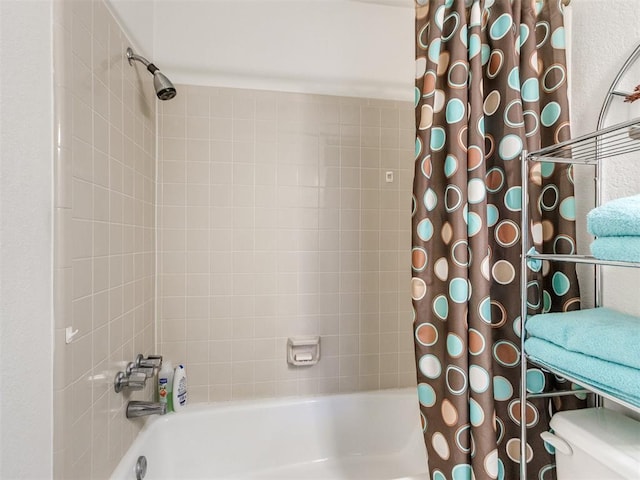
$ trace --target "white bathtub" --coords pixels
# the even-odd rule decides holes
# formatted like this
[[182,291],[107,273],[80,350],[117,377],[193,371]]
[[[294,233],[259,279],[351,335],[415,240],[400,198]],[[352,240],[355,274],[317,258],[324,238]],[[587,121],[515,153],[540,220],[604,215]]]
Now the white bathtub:
[[350,394],[343,394],[305,398],[234,402],[228,403],[190,405],[182,412],[154,418],[145,426],[112,475],[112,479],[125,480],[136,479],[134,470],[137,457],[145,455],[149,466],[144,480],[175,479],[354,479],[380,480],[428,478],[427,460],[423,443],[416,388]]

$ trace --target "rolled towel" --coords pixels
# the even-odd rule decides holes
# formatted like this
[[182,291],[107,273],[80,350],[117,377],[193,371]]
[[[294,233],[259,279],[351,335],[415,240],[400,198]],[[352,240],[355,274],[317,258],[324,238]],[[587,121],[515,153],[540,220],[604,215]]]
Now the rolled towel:
[[528,335],[542,339],[570,351],[580,353],[640,370],[640,318],[622,313],[606,307],[563,312],[550,313],[531,316],[526,323],[526,330]]
[[606,236],[597,238],[591,243],[590,247],[592,254],[596,259],[615,261],[640,262],[640,236]]
[[640,195],[635,195],[610,201],[590,211],[587,215],[587,229],[591,234],[599,237],[604,236],[640,236]]

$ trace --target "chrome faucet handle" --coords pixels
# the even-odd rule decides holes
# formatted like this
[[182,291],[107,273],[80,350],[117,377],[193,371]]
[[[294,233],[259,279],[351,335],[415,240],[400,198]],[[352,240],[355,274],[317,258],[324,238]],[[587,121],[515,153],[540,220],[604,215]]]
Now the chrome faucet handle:
[[154,372],[154,367],[137,366],[137,362],[130,362],[127,366],[125,370],[125,375],[130,376],[136,373],[141,373],[145,375],[145,378],[149,378],[153,376]]
[[135,366],[138,368],[155,368],[159,369],[162,365],[163,357],[160,355],[150,355],[145,358],[142,354],[138,354],[135,361]]
[[121,371],[116,374],[114,381],[114,389],[116,393],[120,393],[124,388],[128,388],[132,390],[140,390],[144,388],[146,383],[147,375],[143,372],[131,372],[127,374]]

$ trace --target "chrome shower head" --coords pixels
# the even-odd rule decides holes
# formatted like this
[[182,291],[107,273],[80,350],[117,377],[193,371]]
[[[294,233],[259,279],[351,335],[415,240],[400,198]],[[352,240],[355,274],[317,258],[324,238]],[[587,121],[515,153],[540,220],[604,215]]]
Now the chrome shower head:
[[133,66],[133,61],[140,61],[154,77],[153,82],[157,97],[161,100],[169,100],[176,96],[176,89],[170,80],[152,63],[151,63],[143,57],[135,54],[131,48],[127,48],[126,53],[129,64]]
[[170,80],[162,73],[160,71],[156,70],[153,81],[156,92],[157,97],[161,100],[167,100],[171,99],[176,96],[176,90],[174,86]]

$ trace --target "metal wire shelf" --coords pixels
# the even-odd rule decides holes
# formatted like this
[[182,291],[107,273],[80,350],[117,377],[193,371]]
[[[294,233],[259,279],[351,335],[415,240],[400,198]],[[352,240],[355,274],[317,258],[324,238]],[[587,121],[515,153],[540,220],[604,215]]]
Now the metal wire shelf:
[[598,265],[624,267],[638,268],[640,267],[640,263],[621,261],[606,260],[598,259],[589,255],[578,255],[574,254],[572,255],[568,254],[564,255],[558,254],[528,254],[526,258],[531,259],[559,262],[566,262],[580,264]]
[[640,117],[635,119],[613,125],[604,129],[528,153],[527,159],[531,161],[543,161],[561,163],[569,163],[596,164],[599,160],[640,151]]
[[[602,160],[635,152],[640,150],[640,118],[634,119],[604,128],[605,119],[614,98],[626,97],[628,93],[621,91],[618,87],[622,78],[628,70],[640,57],[640,45],[637,45],[618,72],[608,90],[599,115],[595,132],[531,152],[523,151],[521,155],[522,165],[522,206],[527,205],[529,200],[528,185],[533,162],[542,162],[591,165],[594,169],[595,191],[595,205],[602,205]],[[528,314],[527,289],[528,281],[527,271],[529,259],[578,263],[594,265],[594,280],[595,306],[602,305],[602,286],[601,277],[603,265],[637,268],[640,264],[625,262],[599,260],[585,255],[564,255],[530,254],[528,209],[523,207],[521,212],[522,240],[520,287],[520,327],[521,331],[520,392],[520,418],[526,418],[526,398],[535,398],[527,391],[526,384],[527,367],[529,363],[536,364],[565,379],[594,393],[596,406],[601,406],[601,399],[605,398],[640,413],[640,405],[612,394],[549,365],[538,359],[530,358],[525,354],[526,322]],[[520,458],[527,458],[527,429],[526,422],[520,422]],[[520,480],[527,480],[527,462],[520,462]]]

